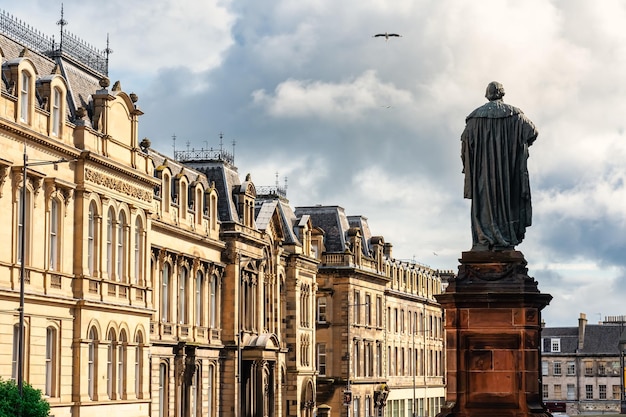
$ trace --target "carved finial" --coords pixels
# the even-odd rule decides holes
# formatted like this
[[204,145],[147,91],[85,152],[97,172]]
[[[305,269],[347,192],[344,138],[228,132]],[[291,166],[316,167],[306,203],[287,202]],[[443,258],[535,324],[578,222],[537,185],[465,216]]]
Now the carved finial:
[[76,118],[79,119],[79,120],[84,118],[87,114],[87,112],[85,108],[83,107],[78,107],[76,110]]
[[26,47],[24,47],[20,53],[19,56],[22,57],[28,57],[30,56],[30,52],[28,48]]
[[146,137],[145,139],[144,137],[140,143],[140,148],[145,152],[151,145],[151,141]]
[[130,96],[131,101],[134,103],[136,103],[138,100],[138,95],[134,93],[131,93]]
[[251,181],[251,175],[252,174],[248,173],[245,178],[246,181]]
[[53,69],[52,68],[51,74],[56,75],[61,75],[61,71],[59,65],[57,64],[56,63]]
[[110,80],[106,77],[104,77],[100,79],[99,84],[103,89],[107,89],[110,84]]
[[113,91],[122,91],[121,86],[121,84],[119,80],[115,82],[112,88]]

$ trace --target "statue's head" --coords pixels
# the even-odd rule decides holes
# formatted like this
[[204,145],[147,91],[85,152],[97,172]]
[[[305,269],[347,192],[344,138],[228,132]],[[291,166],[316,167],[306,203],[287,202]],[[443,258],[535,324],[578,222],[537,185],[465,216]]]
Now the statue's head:
[[500,83],[496,81],[491,81],[487,87],[485,97],[490,101],[498,100],[502,98],[505,94],[505,92],[504,88],[501,83]]

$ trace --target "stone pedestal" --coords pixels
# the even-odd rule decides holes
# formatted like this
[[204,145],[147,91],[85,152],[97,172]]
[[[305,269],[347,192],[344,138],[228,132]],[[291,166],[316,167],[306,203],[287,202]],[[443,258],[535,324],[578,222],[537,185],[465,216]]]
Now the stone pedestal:
[[534,279],[527,275],[526,262],[522,253],[518,251],[496,252],[463,252],[457,277],[450,282],[446,292],[436,297],[445,310],[447,390],[446,404],[439,416],[467,417],[502,416],[516,417],[545,415],[543,409],[540,380],[541,376],[540,351],[541,310],[553,299],[549,294],[541,294]]

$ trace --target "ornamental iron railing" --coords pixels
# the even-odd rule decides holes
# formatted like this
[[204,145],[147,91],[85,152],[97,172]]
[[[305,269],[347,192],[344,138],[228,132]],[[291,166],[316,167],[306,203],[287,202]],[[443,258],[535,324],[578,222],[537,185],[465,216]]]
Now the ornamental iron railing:
[[0,14],[0,33],[4,34],[28,48],[34,51],[50,57],[60,54],[64,54],[72,58],[81,64],[103,75],[108,75],[108,56],[112,51],[107,47],[105,50],[101,51],[88,44],[73,34],[64,30],[63,26],[67,23],[62,19],[58,22],[61,26],[61,42],[57,44],[53,37],[49,37],[42,33],[37,29],[20,20],[1,9]]

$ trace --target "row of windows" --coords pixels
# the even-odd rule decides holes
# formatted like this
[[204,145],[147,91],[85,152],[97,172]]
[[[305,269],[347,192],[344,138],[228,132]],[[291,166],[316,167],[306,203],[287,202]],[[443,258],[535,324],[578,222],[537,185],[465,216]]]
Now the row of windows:
[[413,399],[408,399],[388,400],[385,408],[386,412],[386,417],[393,417],[430,416],[435,416],[440,412],[444,402],[444,397],[432,397],[430,398],[417,398],[415,404],[415,410],[414,408]]
[[[62,248],[61,245],[63,241],[63,211],[64,207],[63,202],[60,198],[53,195],[48,202],[44,218],[45,222],[44,227],[48,230],[44,233],[46,249],[46,256],[44,268],[53,271],[59,271],[61,267]],[[18,192],[16,209],[17,229],[17,240],[16,261],[19,265],[24,261],[26,265],[31,265],[33,262],[31,255],[34,251],[32,237],[35,232],[33,225],[33,216],[34,204],[32,196],[32,190],[28,187],[25,193],[22,192],[23,188],[21,186]]]
[[[46,329],[45,341],[44,369],[44,385],[43,394],[49,397],[59,397],[59,383],[60,377],[59,372],[60,368],[59,359],[59,351],[60,347],[59,330],[57,326],[48,326]],[[19,326],[17,323],[13,328],[11,379],[15,381],[18,373],[19,341]],[[28,342],[28,329],[25,325],[24,330],[24,359],[26,363],[29,356],[27,348],[31,345]],[[41,363],[32,363],[33,366],[41,365]]]
[[[592,376],[596,375],[601,376],[618,376],[620,375],[619,371],[620,367],[619,361],[599,361],[585,360],[582,362],[585,376]],[[564,364],[560,361],[542,361],[542,375],[546,376],[550,375],[550,367],[552,372],[551,376],[562,376],[564,373],[563,366],[565,366],[565,375],[570,376],[576,376],[576,363],[573,361],[569,361]]]
[[[189,387],[189,402],[177,401],[179,409],[175,411],[175,415],[187,415],[195,417],[205,416],[210,417],[215,416],[216,410],[215,400],[216,396],[215,389],[215,375],[216,377],[215,365],[212,363],[206,366],[206,376],[204,377],[203,373],[204,369],[200,361],[195,364],[194,374]],[[164,361],[159,364],[158,395],[158,417],[165,417],[170,416],[171,376],[171,367],[169,361]],[[186,407],[190,408],[187,414]]]
[[405,269],[392,266],[391,269],[390,274],[392,281],[392,288],[396,290],[403,290],[407,292],[414,293],[430,298],[430,297],[441,292],[441,282],[436,278],[421,272],[418,272],[414,269]]
[[[171,264],[167,262],[162,266],[161,275],[160,314],[162,322],[172,322],[174,310],[170,300],[175,300],[176,312],[176,317],[179,324],[193,324],[198,327],[219,328],[219,322],[220,286],[219,279],[215,274],[208,278],[202,270],[198,269],[193,279],[189,268],[184,265],[178,268],[178,272],[175,283]],[[204,299],[208,295],[208,300]]]
[[[37,103],[39,108],[50,112],[49,131],[50,135],[54,137],[60,137],[62,133],[62,129],[64,121],[65,96],[66,94],[65,89],[60,86],[64,85],[55,80],[50,84],[46,83],[45,89],[43,85],[36,89],[35,77],[33,72],[26,68],[19,70],[16,84],[18,88],[14,88],[14,83],[6,87],[8,92],[17,96],[19,104],[19,121],[25,124],[29,125],[33,124],[33,118],[32,113]],[[41,98],[40,93],[46,94]]]
[[[105,246],[105,258],[103,275],[108,278],[119,282],[128,283],[132,282],[136,285],[145,285],[143,266],[144,266],[146,233],[142,217],[137,214],[132,229],[129,222],[127,211],[123,208],[116,210],[113,206],[109,207],[106,216],[106,228],[102,226],[96,202],[92,201],[89,206],[87,226],[87,267],[89,275],[93,277],[97,276],[101,265],[100,258],[102,245]],[[132,264],[130,250],[132,246]]]
[[[573,384],[567,384],[566,389],[566,395],[564,398],[561,384],[555,384],[551,386],[548,384],[543,384],[543,399],[560,400],[574,400],[577,398],[576,393],[576,386]],[[585,387],[584,398],[588,400],[598,399],[603,400],[608,399],[619,400],[620,398],[621,386],[616,384],[612,385],[611,399],[608,396],[607,385],[601,384],[597,386],[597,397],[595,397],[596,391],[593,385],[587,384]]]
[[98,392],[100,360],[104,360],[100,354],[99,344],[106,344],[106,391],[109,399],[124,399],[129,398],[128,394],[130,389],[127,385],[128,375],[134,375],[134,390],[135,398],[143,398],[144,350],[144,338],[142,332],[137,332],[134,342],[134,348],[129,343],[128,337],[124,328],[117,333],[114,328],[109,329],[105,340],[101,340],[96,327],[92,326],[89,330],[87,344],[88,353],[87,368],[87,375],[88,395],[91,400],[99,400]]
[[[145,253],[145,240],[146,236],[143,219],[140,215],[135,217],[134,228],[130,228],[125,210],[119,210],[118,214],[112,206],[108,209],[106,229],[102,230],[96,204],[92,201],[89,207],[87,225],[87,269],[90,276],[97,277],[100,266],[100,250],[104,236],[105,254],[104,275],[113,280],[128,283],[132,282],[137,285],[145,285],[143,268]],[[53,271],[61,271],[64,237],[64,211],[65,207],[60,197],[52,196],[49,201],[45,218],[47,223],[46,228],[47,257],[46,268]],[[33,227],[34,205],[32,199],[32,191],[28,188],[23,198],[21,188],[18,194],[17,214],[17,263],[21,263],[23,259],[27,265],[32,264],[31,257],[34,233]],[[22,213],[22,198],[26,204]],[[129,249],[132,245],[132,255]]]
[[[99,344],[107,344],[106,369],[107,394],[109,399],[124,399],[128,397],[127,375],[134,375],[134,390],[135,398],[143,398],[144,338],[142,332],[137,332],[133,345],[129,341],[125,330],[123,329],[118,333],[113,329],[109,330],[106,340],[100,342],[98,332],[95,327],[91,327],[88,333],[87,348],[87,379],[88,395],[91,400],[97,400],[98,385],[98,373],[99,361],[105,359],[99,357]],[[61,341],[58,327],[51,325],[46,328],[44,364],[45,379],[43,393],[50,397],[58,397],[60,393],[60,357]],[[19,325],[15,324],[13,330],[12,372],[10,377],[17,380],[19,349]],[[24,327],[25,348],[31,346],[28,342],[28,329]],[[24,354],[25,359],[30,356],[25,349]],[[130,369],[129,360],[135,365]]]
[[[425,371],[427,376],[443,376],[443,352],[428,349],[424,357],[424,350],[400,347],[387,346],[387,367],[389,376],[402,376],[423,375]],[[383,344],[379,341],[368,341],[354,340],[351,358],[351,376],[356,378],[363,377],[378,377],[385,376],[383,368]],[[328,351],[326,343],[317,343],[317,368],[319,376],[327,376],[329,372],[327,358]]]
[[200,224],[205,216],[209,221],[209,226],[211,230],[217,230],[218,221],[217,218],[217,195],[212,188],[204,190],[203,187],[195,182],[190,183],[184,175],[172,175],[170,171],[162,166],[155,169],[154,173],[157,178],[161,178],[163,184],[155,189],[155,197],[162,200],[163,211],[168,214],[172,205],[180,208],[179,215],[182,220],[186,219],[189,211],[194,215],[196,224]]
[[[413,312],[409,310],[405,313],[404,309],[393,308],[393,313],[391,307],[387,307],[387,330],[397,333],[407,333],[411,334],[411,330],[415,334],[425,332],[429,338],[440,338],[443,334],[443,327],[442,318],[431,314],[426,314],[426,322],[423,321],[424,317],[423,312]],[[366,292],[363,303],[361,300],[360,292],[355,290],[354,295],[354,324],[372,326],[372,310],[371,295]],[[324,296],[317,297],[317,322],[323,324],[329,322],[329,313],[328,298]],[[382,296],[376,296],[375,315],[375,326],[379,328],[383,326]],[[408,317],[408,327],[406,327],[405,321]]]

